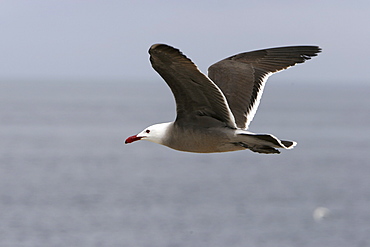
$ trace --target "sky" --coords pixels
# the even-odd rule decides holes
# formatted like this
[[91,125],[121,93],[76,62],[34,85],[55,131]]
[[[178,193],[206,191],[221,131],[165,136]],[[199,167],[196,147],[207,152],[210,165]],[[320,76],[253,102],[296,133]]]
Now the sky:
[[159,77],[151,67],[148,58],[148,48],[155,43],[166,43],[178,48],[195,62],[202,72],[206,72],[209,65],[231,55],[242,52],[271,47],[291,45],[319,45],[324,50],[319,56],[287,72],[277,74],[278,78],[285,80],[298,80],[304,83],[321,82],[342,83],[370,83],[370,75],[368,67],[370,63],[370,13],[370,1],[366,0],[351,1],[331,0],[319,0],[301,1],[291,0],[271,1],[257,0],[223,1],[207,0],[167,1],[163,0],[143,1],[108,0],[0,0],[0,81],[11,79],[57,79],[110,80],[158,80]]

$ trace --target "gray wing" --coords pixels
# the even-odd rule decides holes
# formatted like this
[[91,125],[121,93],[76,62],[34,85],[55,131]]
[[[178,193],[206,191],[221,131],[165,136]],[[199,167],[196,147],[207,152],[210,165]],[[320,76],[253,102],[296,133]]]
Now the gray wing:
[[178,50],[170,46],[163,44],[153,44],[149,50],[151,65],[161,76],[166,82],[170,88],[175,98],[177,115],[176,124],[185,123],[191,119],[200,119],[195,116],[206,116],[211,117],[225,123],[228,126],[232,128],[236,128],[235,121],[225,97],[222,92],[209,78],[199,71],[195,64]]
[[238,54],[227,58],[216,63],[210,66],[208,70],[208,75],[212,80],[222,91],[227,99],[230,108],[235,118],[237,128],[247,129],[255,114],[259,104],[265,84],[269,76],[274,73],[288,68],[298,63],[302,63],[319,53],[322,50],[316,46],[291,46],[289,47],[283,47],[260,50]]

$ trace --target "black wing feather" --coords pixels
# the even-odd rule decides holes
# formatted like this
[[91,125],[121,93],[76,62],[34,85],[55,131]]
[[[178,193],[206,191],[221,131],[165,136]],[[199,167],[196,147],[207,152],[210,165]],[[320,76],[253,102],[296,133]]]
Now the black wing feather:
[[242,53],[226,58],[210,66],[208,70],[208,75],[212,80],[223,92],[227,100],[236,122],[237,127],[246,129],[253,118],[259,104],[259,100],[261,97],[266,80],[271,74],[288,68],[298,63],[302,63],[318,54],[322,50],[316,46],[290,46],[288,47],[283,47],[266,49]]
[[170,46],[163,44],[154,44],[149,50],[150,60],[153,67],[161,76],[166,82],[170,88],[175,98],[177,114],[176,123],[187,123],[183,120],[196,115],[199,116],[208,116],[216,119],[224,123],[231,128],[236,128],[234,118],[226,101],[225,97],[221,91],[209,78],[199,71],[195,64],[178,50]]

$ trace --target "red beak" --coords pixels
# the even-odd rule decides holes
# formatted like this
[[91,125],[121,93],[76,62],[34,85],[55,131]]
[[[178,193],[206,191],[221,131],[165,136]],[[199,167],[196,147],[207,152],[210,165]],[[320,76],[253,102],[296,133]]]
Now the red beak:
[[137,135],[132,136],[128,137],[125,141],[125,144],[132,143],[132,142],[140,140],[142,137],[137,137]]

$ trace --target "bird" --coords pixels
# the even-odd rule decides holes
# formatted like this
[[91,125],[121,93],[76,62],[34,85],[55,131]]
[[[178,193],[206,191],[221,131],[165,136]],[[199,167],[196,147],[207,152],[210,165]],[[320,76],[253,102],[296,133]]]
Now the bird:
[[125,144],[141,140],[145,140],[160,144],[179,151],[198,153],[214,153],[244,150],[248,149],[254,152],[264,154],[280,154],[279,149],[291,149],[298,143],[288,140],[281,140],[271,134],[256,134],[247,130],[258,108],[267,79],[271,75],[317,56],[321,51],[320,47],[312,45],[288,46],[264,49],[241,53],[226,58],[215,63],[208,68],[208,75],[203,74],[193,62],[178,49],[166,44],[154,44],[149,48],[150,61],[153,68],[164,80],[170,88],[175,98],[177,115],[174,122],[168,122],[151,125],[139,133],[129,137],[125,140]]

